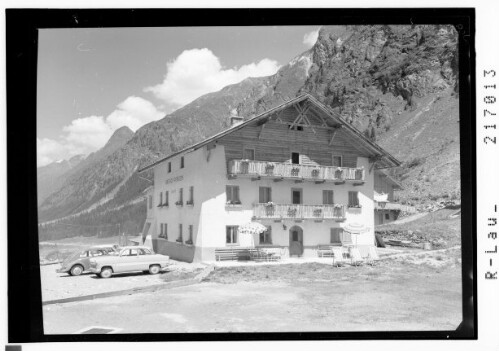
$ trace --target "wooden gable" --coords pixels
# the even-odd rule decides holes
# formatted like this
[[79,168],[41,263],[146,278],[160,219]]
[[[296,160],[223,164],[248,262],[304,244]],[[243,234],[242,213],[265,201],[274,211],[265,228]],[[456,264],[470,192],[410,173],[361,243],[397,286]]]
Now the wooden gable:
[[342,156],[343,167],[357,167],[357,156],[368,157],[368,153],[360,148],[349,136],[347,131],[343,130],[340,124],[322,117],[314,108],[313,104],[307,104],[306,101],[288,107],[271,115],[267,118],[250,123],[243,128],[221,138],[218,142],[225,146],[227,160],[244,158],[244,149],[254,149],[255,160],[291,163],[291,152],[300,152],[302,164],[332,166],[332,155]]

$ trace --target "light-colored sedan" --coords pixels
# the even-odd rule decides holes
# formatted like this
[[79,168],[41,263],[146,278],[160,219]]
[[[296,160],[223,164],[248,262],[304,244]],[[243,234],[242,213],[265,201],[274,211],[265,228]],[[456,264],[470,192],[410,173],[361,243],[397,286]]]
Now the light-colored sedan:
[[103,278],[108,278],[117,273],[123,273],[139,271],[149,272],[151,274],[157,274],[164,268],[170,264],[169,257],[165,255],[155,254],[150,248],[143,246],[128,246],[121,249],[118,255],[112,256],[103,256],[90,259],[90,271],[97,274]]

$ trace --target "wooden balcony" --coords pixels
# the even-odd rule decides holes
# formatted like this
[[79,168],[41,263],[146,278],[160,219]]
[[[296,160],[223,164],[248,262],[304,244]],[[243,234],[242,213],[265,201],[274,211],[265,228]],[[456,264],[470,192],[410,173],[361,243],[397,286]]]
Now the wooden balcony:
[[313,205],[291,204],[275,204],[271,205],[260,203],[254,205],[253,211],[255,219],[294,219],[298,220],[309,219],[319,220],[330,219],[341,221],[345,219],[345,205]]
[[417,212],[415,207],[413,206],[405,205],[397,203],[388,202],[386,203],[381,203],[376,201],[375,200],[374,205],[375,210],[392,210],[406,212],[411,213],[415,213]]
[[261,177],[272,178],[276,181],[287,179],[298,181],[315,181],[316,183],[333,182],[340,184],[349,181],[356,185],[360,185],[364,184],[365,178],[365,172],[364,168],[353,168],[326,166],[318,166],[273,162],[246,160],[230,160],[228,166],[228,176],[231,178],[237,178],[238,176],[249,177],[253,179],[260,179]]

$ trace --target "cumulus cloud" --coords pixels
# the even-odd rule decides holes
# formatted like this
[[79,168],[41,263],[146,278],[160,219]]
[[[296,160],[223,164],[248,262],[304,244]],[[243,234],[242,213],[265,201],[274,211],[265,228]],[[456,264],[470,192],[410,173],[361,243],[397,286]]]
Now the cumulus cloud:
[[135,131],[145,124],[159,119],[163,117],[164,113],[156,108],[151,102],[142,98],[134,96],[130,96],[118,105],[116,109],[110,114],[106,118],[102,116],[91,116],[75,119],[68,125],[63,128],[63,133],[58,140],[48,139],[49,138],[37,139],[37,162],[38,168],[60,159],[67,159],[75,155],[82,154],[88,154],[97,150],[103,147],[115,131],[121,127],[126,126]]
[[305,34],[303,38],[303,44],[308,45],[306,46],[312,47],[316,42],[318,38],[319,33],[319,29],[315,30]]
[[72,121],[70,125],[64,127],[62,131],[66,133],[63,137],[64,142],[63,145],[67,148],[69,153],[74,155],[79,154],[86,154],[96,150],[104,146],[107,141],[111,136],[113,131],[109,125],[106,122],[102,116],[88,116],[90,117],[79,118]]
[[237,83],[249,77],[260,77],[274,74],[280,67],[276,61],[265,58],[256,63],[252,63],[238,67],[224,69],[218,57],[209,49],[205,48],[199,49],[184,50],[175,60],[167,63],[167,72],[162,83],[157,85],[145,88],[145,92],[151,92],[158,98],[173,106],[178,107],[182,106],[207,93],[214,92],[219,90],[228,85]]
[[106,122],[114,130],[123,126],[127,126],[134,131],[146,124],[164,117],[164,113],[160,111],[149,101],[139,97],[131,96],[124,101],[117,105],[117,109],[108,116]]
[[67,158],[68,155],[63,145],[57,141],[51,139],[45,138],[37,138],[37,166],[40,167],[61,159]]

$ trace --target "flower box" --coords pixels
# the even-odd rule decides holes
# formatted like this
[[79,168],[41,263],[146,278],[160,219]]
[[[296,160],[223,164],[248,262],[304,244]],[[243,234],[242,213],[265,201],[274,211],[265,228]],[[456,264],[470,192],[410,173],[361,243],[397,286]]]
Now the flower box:
[[275,166],[273,165],[275,164],[268,163],[270,164],[266,164],[265,169],[265,173],[268,174],[273,174]]
[[313,169],[311,173],[312,177],[318,177],[320,173],[320,170],[318,169]]
[[188,201],[187,200],[186,205],[191,206],[195,205],[194,204],[194,202],[192,201]]
[[316,217],[321,217],[322,215],[322,209],[314,209],[313,212],[313,216]]
[[287,212],[288,213],[288,217],[296,217],[297,209],[295,208],[289,208]]
[[335,179],[343,179],[343,170],[341,169],[337,169],[334,174]]
[[188,245],[193,245],[193,241],[191,240],[189,240],[184,243]]
[[300,169],[298,168],[292,168],[291,171],[291,176],[298,176],[299,174]]
[[184,205],[183,204],[183,202],[182,201],[179,201],[175,202],[175,205],[180,206]]
[[183,242],[182,238],[179,238],[175,240],[177,241],[175,242],[179,243],[183,243]]

